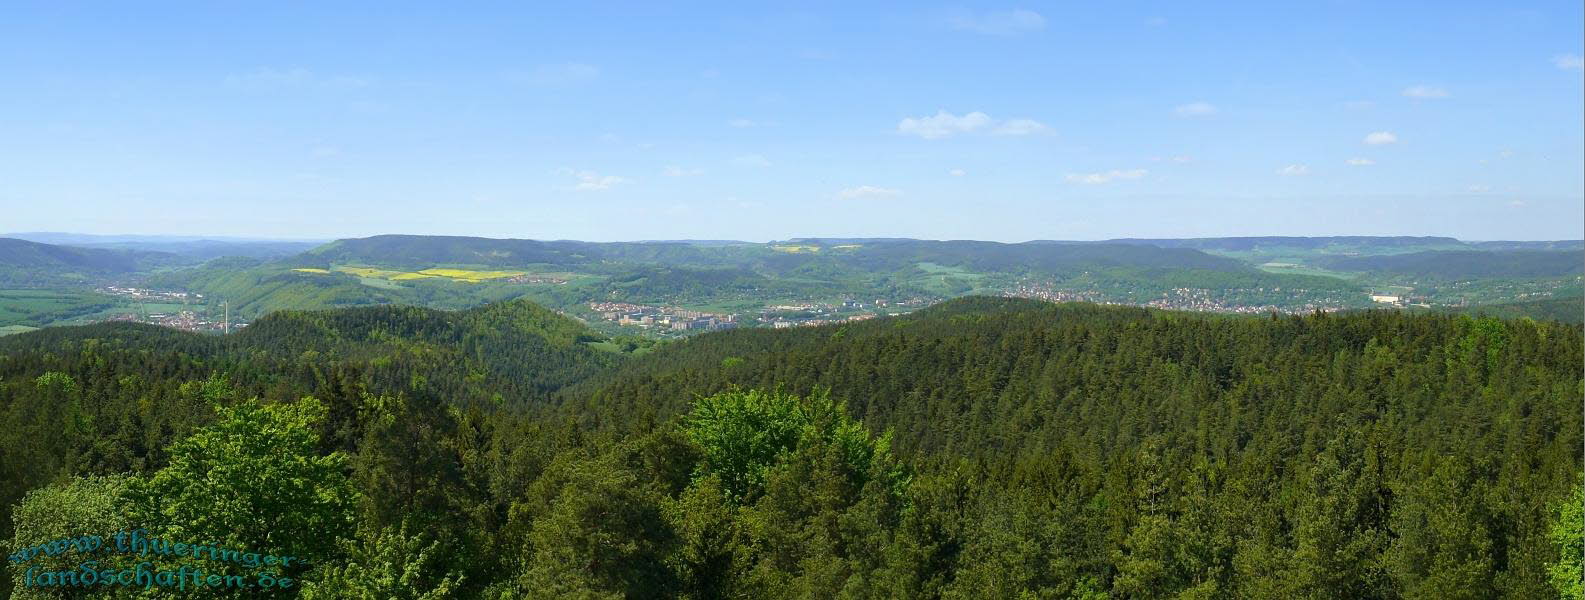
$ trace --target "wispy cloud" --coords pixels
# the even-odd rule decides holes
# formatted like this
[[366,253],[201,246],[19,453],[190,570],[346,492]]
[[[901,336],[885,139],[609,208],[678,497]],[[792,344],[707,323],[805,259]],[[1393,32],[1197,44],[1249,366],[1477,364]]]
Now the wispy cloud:
[[1395,134],[1387,131],[1379,131],[1367,134],[1363,139],[1363,143],[1370,145],[1386,145],[1396,143],[1398,139]]
[[994,135],[1018,136],[1045,133],[1049,131],[1049,127],[1035,120],[1023,118],[1004,120],[997,120],[982,112],[975,111],[960,116],[941,109],[936,115],[916,118],[903,118],[896,127],[899,133],[918,136],[925,139],[941,139],[961,134],[988,133]]
[[757,154],[748,154],[735,157],[730,161],[735,165],[749,167],[769,167],[772,163],[767,159],[761,155]]
[[669,177],[685,177],[702,175],[705,170],[697,168],[685,168],[677,166],[668,166],[663,169],[663,175]]
[[1029,135],[1047,132],[1050,129],[1045,125],[1037,121],[1029,119],[1011,119],[1000,124],[991,131],[995,135],[1005,135],[1016,136]]
[[964,13],[951,16],[947,20],[947,24],[954,29],[989,35],[1007,36],[1042,30],[1046,24],[1045,18],[1037,12],[1018,9],[1007,11],[997,11],[980,14]]
[[1557,68],[1567,70],[1580,70],[1585,69],[1585,58],[1575,54],[1560,54],[1553,57],[1553,63]]
[[1069,174],[1065,176],[1066,181],[1077,184],[1094,185],[1105,184],[1117,180],[1127,180],[1140,179],[1149,172],[1144,169],[1130,169],[1128,170],[1113,170],[1109,171],[1083,174]]
[[1489,185],[1477,184],[1467,186],[1467,191],[1471,193],[1480,194],[1489,193],[1492,189]]
[[1206,102],[1201,101],[1178,106],[1173,109],[1173,113],[1180,117],[1200,117],[1213,115],[1218,112],[1216,107]]
[[855,199],[878,198],[894,197],[902,195],[902,191],[896,189],[867,185],[861,185],[856,187],[848,188],[841,190],[837,193],[838,198],[845,199]]
[[618,176],[608,175],[601,175],[593,171],[564,168],[559,171],[565,175],[571,175],[578,181],[567,189],[574,191],[605,191],[619,184],[625,183],[626,179]]
[[1449,92],[1443,88],[1426,85],[1417,85],[1406,88],[1402,92],[1402,96],[1418,99],[1439,99],[1446,98],[1450,96]]
[[947,173],[951,176],[956,177],[962,177],[967,174],[965,170],[961,169],[952,169]]
[[1367,158],[1355,157],[1357,158],[1350,158],[1346,160],[1346,164],[1353,166],[1371,166],[1375,164],[1374,160]]
[[1290,164],[1277,171],[1278,175],[1289,176],[1301,176],[1306,175],[1310,172],[1306,165],[1298,164]]

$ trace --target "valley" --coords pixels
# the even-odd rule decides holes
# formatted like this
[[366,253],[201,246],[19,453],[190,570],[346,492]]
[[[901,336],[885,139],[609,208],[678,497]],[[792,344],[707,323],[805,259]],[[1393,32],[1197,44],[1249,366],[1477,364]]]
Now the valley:
[[[521,297],[577,318],[606,334],[674,338],[726,327],[787,327],[899,314],[963,295],[995,295],[1233,314],[1300,313],[1394,306],[1430,310],[1468,310],[1489,305],[1577,300],[1582,295],[1580,242],[1463,242],[1449,238],[1226,238],[1005,244],[967,241],[802,239],[764,244],[741,242],[662,242],[594,243],[430,236],[379,236],[340,240],[293,254],[287,246],[272,254],[251,246],[236,247],[239,256],[199,258],[122,245],[114,249],[59,247],[16,240],[7,261],[0,261],[0,277],[14,288],[0,299],[1,331],[113,319],[189,323],[247,322],[276,310],[395,304],[457,309]],[[157,289],[169,294],[190,294],[180,307],[102,291],[114,287]],[[600,308],[612,303],[648,307],[624,312]],[[166,315],[188,310],[194,318],[174,321]],[[208,243],[205,253],[224,252]]]

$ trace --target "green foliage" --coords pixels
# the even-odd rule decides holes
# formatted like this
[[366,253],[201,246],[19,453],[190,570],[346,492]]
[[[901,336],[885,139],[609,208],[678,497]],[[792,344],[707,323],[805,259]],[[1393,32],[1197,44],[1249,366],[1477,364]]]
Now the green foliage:
[[349,557],[344,564],[324,566],[307,577],[299,597],[305,600],[355,599],[360,600],[441,600],[458,597],[459,586],[464,578],[460,573],[442,571],[444,560],[440,555],[445,551],[440,542],[427,540],[426,536],[413,532],[404,524],[395,528],[387,527],[345,542],[344,553]]
[[1585,594],[1585,576],[1582,572],[1582,564],[1585,560],[1585,486],[1575,488],[1574,493],[1558,506],[1556,519],[1548,532],[1557,552],[1557,560],[1547,566],[1549,582],[1564,600],[1580,600]]
[[295,403],[263,405],[251,400],[218,410],[218,420],[171,447],[170,463],[145,480],[133,480],[129,490],[136,520],[148,524],[164,538],[218,543],[222,547],[297,556],[310,564],[337,556],[340,540],[353,528],[356,493],[345,476],[346,459],[341,453],[318,454],[316,424],[325,417],[325,407],[311,396]]
[[[63,483],[29,491],[14,512],[15,532],[4,546],[12,551],[60,539],[91,535],[103,536],[103,543],[114,543],[107,537],[111,532],[123,531],[133,527],[124,507],[123,496],[129,483],[126,476],[89,476],[70,479]],[[41,555],[24,564],[8,564],[14,585],[9,596],[16,600],[55,597],[36,588],[24,588],[20,578],[27,567],[36,567],[40,570],[74,570],[82,561],[95,559],[72,551],[55,557]]]
[[685,427],[689,437],[703,449],[703,474],[716,474],[728,499],[734,502],[753,502],[763,490],[766,472],[782,454],[793,448],[809,421],[798,397],[782,393],[752,390],[726,392],[701,398],[695,402]]

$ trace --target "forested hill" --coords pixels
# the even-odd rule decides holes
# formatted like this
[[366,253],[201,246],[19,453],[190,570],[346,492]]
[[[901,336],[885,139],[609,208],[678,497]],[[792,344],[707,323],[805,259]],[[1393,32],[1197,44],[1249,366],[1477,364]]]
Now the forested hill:
[[605,339],[578,322],[520,299],[457,312],[407,306],[378,306],[319,311],[281,311],[270,314],[232,335],[218,337],[129,323],[108,323],[88,326],[49,328],[0,339],[0,364],[34,363],[32,368],[52,368],[52,361],[71,362],[64,357],[83,351],[152,355],[200,378],[213,373],[227,374],[248,390],[261,394],[295,376],[325,377],[338,370],[358,380],[350,382],[376,393],[396,393],[416,386],[412,378],[423,378],[426,391],[455,404],[538,401],[567,384],[577,382],[618,362],[620,354],[594,348],[588,343]]
[[452,313],[390,307],[273,315],[230,337],[202,337],[125,324],[47,330],[0,339],[0,528],[17,548],[77,529],[109,531],[129,523],[266,551],[299,553],[315,562],[291,571],[306,598],[369,597],[492,598],[554,597],[1155,598],[1552,598],[1578,556],[1578,533],[1551,536],[1580,481],[1582,329],[1560,323],[1382,311],[1290,317],[1234,317],[975,296],[902,316],[824,327],[737,330],[700,335],[633,357],[593,349],[578,324],[523,302]]
[[170,258],[159,253],[138,252],[118,250],[81,248],[40,243],[11,238],[0,238],[0,267],[31,269],[58,269],[104,273],[118,273],[129,272],[140,268],[140,259]]
[[1553,277],[1585,273],[1585,250],[1501,250],[1497,251],[1433,251],[1365,257],[1328,257],[1320,263],[1329,268],[1352,271],[1376,271],[1398,274],[1459,279],[1490,278]]
[[1277,236],[1255,236],[1246,237],[1159,239],[1125,238],[1108,241],[1112,243],[1144,244],[1163,247],[1190,248],[1205,250],[1243,251],[1267,247],[1281,247],[1311,249],[1319,249],[1335,246],[1352,246],[1367,245],[1386,248],[1400,247],[1407,248],[1418,248],[1428,246],[1462,247],[1467,244],[1454,238],[1429,236],[1333,236],[1311,237]]

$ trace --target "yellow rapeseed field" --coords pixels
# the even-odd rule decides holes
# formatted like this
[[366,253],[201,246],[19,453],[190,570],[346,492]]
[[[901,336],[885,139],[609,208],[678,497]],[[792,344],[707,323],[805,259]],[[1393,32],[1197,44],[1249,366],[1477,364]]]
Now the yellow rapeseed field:
[[[333,271],[345,273],[360,277],[401,281],[434,278],[442,278],[465,283],[480,283],[484,281],[524,275],[524,271],[515,271],[493,270],[489,271],[449,268],[434,268],[413,272],[392,271],[369,267],[349,266],[335,266]],[[329,274],[330,270],[315,268],[295,268],[294,271],[321,274]]]

